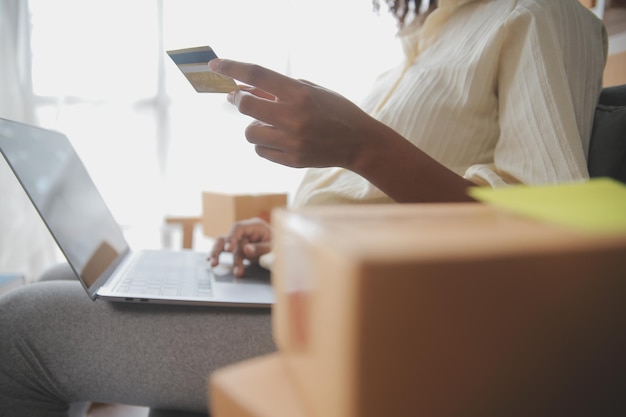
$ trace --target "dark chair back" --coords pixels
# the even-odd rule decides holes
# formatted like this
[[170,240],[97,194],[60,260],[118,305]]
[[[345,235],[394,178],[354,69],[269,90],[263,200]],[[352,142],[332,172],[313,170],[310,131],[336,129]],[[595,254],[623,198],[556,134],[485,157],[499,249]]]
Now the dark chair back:
[[603,88],[596,110],[588,158],[588,169],[591,177],[609,177],[626,183],[626,85]]

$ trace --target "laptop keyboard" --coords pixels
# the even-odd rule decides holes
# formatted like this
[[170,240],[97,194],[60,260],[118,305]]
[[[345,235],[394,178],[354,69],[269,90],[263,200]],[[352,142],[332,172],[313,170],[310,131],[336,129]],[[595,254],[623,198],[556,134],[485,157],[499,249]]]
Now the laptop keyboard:
[[124,278],[119,284],[116,291],[135,295],[150,296],[191,296],[210,297],[212,293],[211,284],[211,272],[203,259],[199,258],[197,253],[189,252],[183,252],[145,251],[139,256],[128,269]]

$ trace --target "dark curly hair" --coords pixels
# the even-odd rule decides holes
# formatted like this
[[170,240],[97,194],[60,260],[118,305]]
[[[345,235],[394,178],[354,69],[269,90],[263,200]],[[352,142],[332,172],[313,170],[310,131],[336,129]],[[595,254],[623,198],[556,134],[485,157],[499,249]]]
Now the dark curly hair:
[[[384,0],[390,11],[396,18],[400,26],[402,27],[409,12],[414,12],[419,11],[422,5],[422,0]],[[380,8],[380,0],[373,0],[373,6],[375,11],[378,12]],[[432,9],[437,6],[437,0],[431,0],[429,8]]]

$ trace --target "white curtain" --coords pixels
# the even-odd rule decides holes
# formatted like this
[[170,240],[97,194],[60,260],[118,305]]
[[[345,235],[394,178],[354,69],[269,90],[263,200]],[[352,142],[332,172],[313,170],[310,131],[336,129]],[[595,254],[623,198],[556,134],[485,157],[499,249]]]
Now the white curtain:
[[[163,215],[200,215],[202,190],[236,192],[285,192],[292,195],[304,171],[280,166],[259,158],[242,135],[249,120],[235,111],[222,95],[196,94],[166,55],[165,50],[210,44],[220,56],[258,63],[284,73],[329,87],[358,102],[366,94],[376,75],[396,63],[401,50],[393,35],[396,27],[387,15],[375,16],[370,0],[247,0],[229,1],[207,0],[2,0],[2,48],[0,55],[1,116],[35,123],[67,134],[133,246],[160,246]],[[48,237],[32,237],[27,229],[42,230],[40,220],[26,217],[18,227],[14,221],[32,211],[5,168],[0,174],[2,240],[0,244],[0,271],[18,267],[41,250],[33,244]],[[12,249],[9,244],[18,233],[27,245]],[[15,250],[22,254],[9,263],[10,254]]]
[[[0,272],[24,274],[25,280],[32,281],[47,267],[57,261],[57,252],[53,241],[25,194],[14,177],[4,159],[0,157]],[[1,0],[0,8],[0,117],[27,123],[36,123],[32,98],[29,36],[30,32],[27,2],[19,0]]]

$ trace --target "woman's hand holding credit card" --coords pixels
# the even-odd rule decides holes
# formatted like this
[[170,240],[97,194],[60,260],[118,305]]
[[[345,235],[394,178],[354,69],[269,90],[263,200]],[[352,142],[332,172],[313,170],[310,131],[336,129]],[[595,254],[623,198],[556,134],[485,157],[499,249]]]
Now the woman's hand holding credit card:
[[208,66],[208,62],[218,57],[210,46],[202,46],[198,47],[167,51],[167,53],[197,92],[206,93],[228,93],[236,90],[238,87],[232,78],[218,74],[210,70]]

